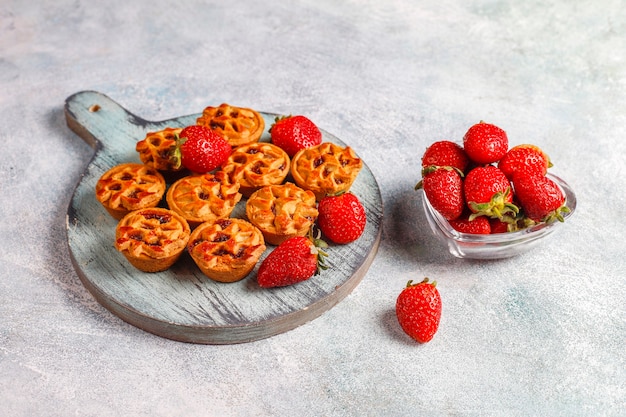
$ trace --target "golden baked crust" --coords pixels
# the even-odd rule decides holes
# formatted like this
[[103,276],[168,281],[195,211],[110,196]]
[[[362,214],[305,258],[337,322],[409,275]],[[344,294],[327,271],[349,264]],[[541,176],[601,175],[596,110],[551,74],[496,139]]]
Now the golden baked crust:
[[232,182],[236,182],[240,184],[240,191],[244,196],[248,197],[255,191],[263,186],[283,183],[290,170],[290,158],[284,150],[277,146],[270,143],[261,142],[257,142],[235,148],[227,160],[222,166],[222,170],[227,173]]
[[184,218],[171,210],[156,207],[137,210],[129,213],[121,219],[116,228],[116,237],[115,246],[128,260],[136,268],[146,272],[154,272],[166,270],[178,259],[188,242],[191,231],[188,224]]
[[144,208],[157,206],[165,193],[166,185],[164,177],[155,169],[142,164],[134,163],[125,163],[114,166],[103,174],[96,184],[95,191],[97,199],[113,217],[119,220],[130,211]]
[[136,149],[142,162],[148,166],[161,171],[179,171],[183,169],[182,164],[176,167],[171,157],[176,145],[177,136],[182,130],[182,128],[172,128],[168,127],[160,131],[154,132],[149,132],[143,140],[137,142]]
[[314,192],[318,201],[326,195],[349,190],[361,169],[363,164],[361,160],[350,147],[343,147],[329,142],[325,142],[319,145],[309,148],[300,150],[291,160],[291,173],[296,184],[306,190],[310,190]]
[[240,200],[242,196],[239,192],[239,184],[231,182],[229,176],[220,170],[213,174],[194,175],[181,178],[172,184],[166,193],[166,200],[170,209],[176,212],[186,219],[192,229],[201,223],[218,219],[229,217],[236,205]]
[[260,139],[265,127],[265,123],[263,118],[260,113],[252,109],[232,106],[224,103],[217,107],[210,106],[205,108],[202,114],[197,120],[196,124],[205,126],[213,130],[221,136],[233,147],[239,146],[256,142]]
[[261,230],[267,243],[278,245],[290,237],[306,235],[317,218],[318,214],[315,196],[311,191],[306,191],[289,182],[281,185],[272,185],[263,187],[251,195],[246,204],[246,213],[249,221]]
[[259,229],[243,219],[230,218],[226,219],[219,219],[214,222],[206,222],[197,227],[192,233],[188,245],[188,251],[196,264],[207,277],[220,282],[233,282],[243,279],[252,271],[266,248],[263,236]]

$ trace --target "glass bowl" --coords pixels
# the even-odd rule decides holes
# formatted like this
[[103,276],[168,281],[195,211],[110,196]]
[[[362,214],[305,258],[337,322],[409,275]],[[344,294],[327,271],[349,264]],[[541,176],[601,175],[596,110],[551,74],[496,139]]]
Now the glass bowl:
[[459,258],[480,259],[497,259],[515,256],[531,249],[540,243],[546,237],[551,234],[565,223],[567,223],[567,219],[573,215],[576,207],[576,197],[570,186],[560,178],[550,173],[546,175],[551,179],[562,189],[566,198],[565,205],[569,208],[569,212],[563,213],[564,222],[555,221],[551,223],[542,223],[519,231],[486,235],[461,233],[452,228],[448,221],[433,208],[424,194],[422,199],[427,220],[434,235],[446,244],[451,254]]

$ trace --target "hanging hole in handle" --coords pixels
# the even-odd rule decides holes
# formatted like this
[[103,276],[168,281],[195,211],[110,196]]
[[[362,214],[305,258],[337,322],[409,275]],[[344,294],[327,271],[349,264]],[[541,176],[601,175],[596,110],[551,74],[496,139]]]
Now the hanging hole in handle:
[[90,105],[89,110],[91,112],[98,112],[100,110],[100,106],[97,104],[95,104],[91,106]]

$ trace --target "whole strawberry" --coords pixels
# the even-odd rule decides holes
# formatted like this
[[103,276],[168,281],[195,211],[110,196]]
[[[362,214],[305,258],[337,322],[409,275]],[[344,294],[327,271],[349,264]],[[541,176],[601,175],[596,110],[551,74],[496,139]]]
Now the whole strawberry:
[[404,332],[419,343],[425,343],[430,341],[438,330],[442,311],[441,297],[436,287],[436,282],[430,283],[427,277],[422,282],[415,284],[409,280],[406,286],[399,295],[396,302],[396,314],[398,321]]
[[546,222],[550,223],[556,220],[563,222],[563,213],[570,211],[565,205],[565,197],[559,186],[549,178],[543,175],[535,174],[528,174],[523,172],[515,175],[513,179],[513,184],[516,196],[523,210],[526,217],[536,222]]
[[278,246],[264,259],[259,268],[257,276],[258,285],[264,288],[279,287],[291,285],[307,280],[314,275],[319,273],[320,269],[326,269],[324,257],[327,255],[321,248],[326,246],[324,242],[317,239],[313,240],[309,237],[297,236],[286,240]]
[[547,154],[536,145],[528,144],[523,144],[512,147],[498,162],[498,166],[510,181],[516,172],[525,171],[529,173],[537,173],[541,175],[545,175],[552,164]]
[[460,217],[456,219],[449,221],[449,224],[456,230],[463,233],[474,234],[490,234],[492,231],[490,222],[488,218],[484,216],[479,216],[470,220],[469,216],[464,214]]
[[318,145],[322,142],[322,135],[320,130],[311,120],[301,115],[295,116],[287,116],[277,117],[274,124],[270,128],[271,142],[281,148],[292,158],[299,150]]
[[338,244],[346,244],[354,241],[358,239],[364,231],[366,224],[366,213],[364,208],[357,196],[350,192],[347,192],[336,195],[330,195],[323,198],[318,205],[318,213],[317,224],[323,234],[331,241]]
[[[492,218],[494,219],[489,219],[490,227],[490,234],[506,233],[513,230],[510,230],[510,224],[506,222],[503,220],[496,218]],[[480,217],[478,218],[482,218],[484,217]]]
[[465,152],[461,146],[453,142],[445,140],[435,142],[429,146],[423,154],[421,162],[423,168],[435,166],[439,167],[448,166],[456,168],[463,173],[468,166],[469,160]]
[[487,123],[481,122],[471,126],[464,136],[463,141],[463,147],[469,159],[479,165],[483,165],[496,162],[505,155],[508,149],[508,138],[506,132],[500,128],[492,124]]
[[416,188],[423,188],[425,195],[433,208],[441,214],[445,219],[450,220],[458,218],[462,213],[465,206],[465,202],[463,194],[463,181],[459,172],[452,168],[448,167],[435,168],[433,172],[425,172],[425,176],[416,186]]
[[198,125],[192,125],[185,128],[180,132],[174,156],[175,165],[179,167],[182,166],[196,173],[206,173],[212,171],[220,166],[230,156],[232,149],[226,140],[210,129],[206,127]]
[[474,167],[465,177],[464,186],[464,194],[467,205],[472,212],[472,218],[482,215],[497,218],[501,218],[508,213],[517,213],[520,209],[512,203],[513,199],[513,194],[510,183],[502,171],[493,165]]

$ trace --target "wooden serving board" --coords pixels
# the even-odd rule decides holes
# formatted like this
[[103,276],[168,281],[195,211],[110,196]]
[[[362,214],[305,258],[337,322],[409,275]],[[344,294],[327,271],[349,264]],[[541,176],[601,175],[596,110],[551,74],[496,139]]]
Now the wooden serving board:
[[[379,186],[365,163],[351,190],[362,200],[367,216],[367,225],[363,234],[357,241],[347,245],[332,245],[328,249],[328,269],[306,281],[289,287],[266,289],[259,287],[256,281],[256,268],[247,278],[235,283],[214,282],[202,274],[186,252],[170,270],[157,273],[145,273],[133,268],[114,247],[115,221],[96,200],[94,192],[96,183],[102,174],[114,165],[127,162],[140,162],[135,146],[148,132],[194,124],[199,113],[158,122],[148,121],[134,115],[102,93],[83,91],[68,97],[65,104],[65,113],[68,127],[94,147],[95,152],[75,190],[67,214],[67,236],[72,262],[82,282],[99,303],[126,322],[151,333],[174,340],[206,344],[230,344],[254,341],[285,332],[316,318],[345,298],[360,282],[374,258],[380,243],[383,207]],[[262,113],[267,127],[261,141],[269,141],[268,127],[274,122],[275,114]],[[233,217],[245,218],[245,198],[233,212]],[[340,139],[322,130],[323,140],[346,146]],[[264,257],[273,249],[269,245]]]

